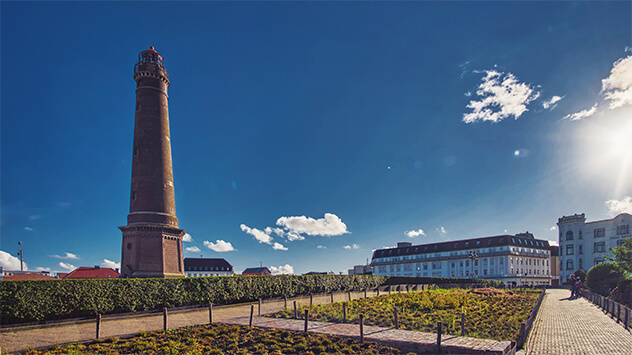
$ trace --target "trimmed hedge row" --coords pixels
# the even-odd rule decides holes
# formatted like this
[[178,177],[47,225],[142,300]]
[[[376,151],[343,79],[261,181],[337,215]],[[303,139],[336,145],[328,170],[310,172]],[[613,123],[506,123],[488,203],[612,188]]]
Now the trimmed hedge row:
[[[471,283],[471,279],[416,278],[361,275],[310,275],[301,276],[290,275],[286,276],[247,276],[158,279],[93,279],[71,280],[21,281],[0,281],[0,324],[10,324],[72,318],[89,317],[96,313],[107,314],[134,312],[201,304],[211,302],[215,304],[228,304],[254,301],[260,298],[269,298],[336,291],[359,290],[389,284],[412,284]],[[475,280],[481,282],[481,286],[496,286],[488,280]]]
[[417,284],[434,284],[438,285],[447,284],[476,284],[482,288],[487,287],[504,288],[504,281],[482,279],[460,278],[451,278],[429,277],[408,277],[390,276],[383,285]]
[[106,314],[132,312],[200,304],[211,302],[215,304],[227,304],[254,301],[258,299],[335,291],[370,288],[383,284],[387,278],[383,276],[357,275],[329,275],[295,276],[247,276],[159,279],[94,279],[72,280],[20,281],[0,281],[0,324],[8,324],[92,316],[96,313]]

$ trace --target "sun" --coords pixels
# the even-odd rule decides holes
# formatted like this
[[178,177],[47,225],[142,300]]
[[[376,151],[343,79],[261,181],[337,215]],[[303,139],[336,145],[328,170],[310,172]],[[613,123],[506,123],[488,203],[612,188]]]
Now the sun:
[[618,109],[605,111],[602,116],[587,118],[577,133],[577,138],[575,142],[576,156],[576,161],[579,166],[579,172],[587,177],[596,178],[595,183],[608,185],[601,187],[606,187],[611,193],[618,195],[631,187],[632,178],[632,106]]

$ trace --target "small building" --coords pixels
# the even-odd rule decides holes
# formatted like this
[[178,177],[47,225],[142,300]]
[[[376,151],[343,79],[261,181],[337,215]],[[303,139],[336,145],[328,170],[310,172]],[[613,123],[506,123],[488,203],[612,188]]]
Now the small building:
[[234,274],[233,266],[224,259],[222,258],[184,258],[185,277],[198,277],[221,276],[233,276]]
[[249,268],[245,269],[242,273],[242,275],[247,276],[267,276],[272,274],[270,270],[266,267],[257,267],[253,268]]
[[119,272],[118,268],[114,269],[110,268],[101,267],[97,265],[93,267],[79,267],[66,275],[61,279],[91,279],[112,278],[116,278],[119,276]]
[[50,272],[46,271],[32,272],[34,271],[19,271],[3,270],[1,274],[0,280],[12,281],[23,280],[54,280],[55,278],[50,276]]
[[348,275],[372,275],[372,269],[370,265],[355,265],[353,268],[348,270]]

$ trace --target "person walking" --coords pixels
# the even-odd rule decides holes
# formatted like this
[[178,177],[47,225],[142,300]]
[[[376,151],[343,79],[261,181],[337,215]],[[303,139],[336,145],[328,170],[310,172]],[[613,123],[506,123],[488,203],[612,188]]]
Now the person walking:
[[570,299],[574,299],[576,291],[575,284],[575,274],[571,274],[569,277],[570,280],[571,294],[569,298]]

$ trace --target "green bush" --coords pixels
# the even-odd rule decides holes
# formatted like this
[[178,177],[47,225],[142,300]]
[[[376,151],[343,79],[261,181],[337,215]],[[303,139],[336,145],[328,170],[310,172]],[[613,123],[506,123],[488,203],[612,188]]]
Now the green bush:
[[617,286],[618,282],[625,278],[623,271],[615,263],[609,262],[605,262],[594,266],[586,273],[586,285],[591,291],[602,295],[607,296],[613,288]]
[[253,301],[259,298],[268,298],[335,291],[355,290],[375,287],[384,283],[388,277],[382,276],[358,275],[332,275],[292,276],[250,276],[156,279],[104,279],[25,281],[0,281],[0,324],[7,324],[92,316],[96,313],[105,314],[142,311],[200,304],[211,302],[215,304],[227,304]]

